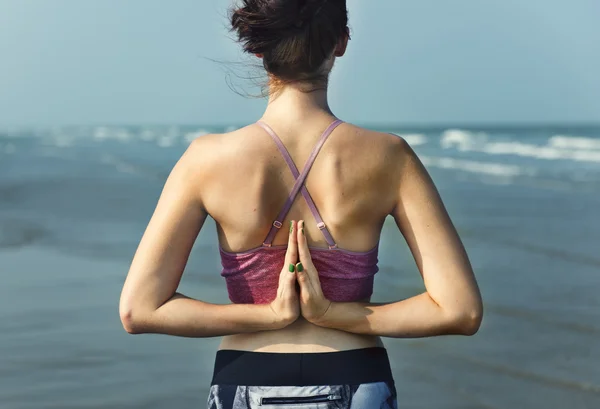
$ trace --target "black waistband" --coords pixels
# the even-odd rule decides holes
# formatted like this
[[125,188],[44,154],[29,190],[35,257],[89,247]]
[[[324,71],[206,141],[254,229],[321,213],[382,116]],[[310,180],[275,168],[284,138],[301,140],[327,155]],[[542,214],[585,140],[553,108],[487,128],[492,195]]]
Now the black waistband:
[[211,385],[216,385],[279,386],[300,386],[323,385],[358,384],[377,382],[387,382],[393,385],[393,378],[386,349],[381,347],[368,348],[334,352],[304,353],[278,353],[231,350],[218,350],[216,356],[213,377]]

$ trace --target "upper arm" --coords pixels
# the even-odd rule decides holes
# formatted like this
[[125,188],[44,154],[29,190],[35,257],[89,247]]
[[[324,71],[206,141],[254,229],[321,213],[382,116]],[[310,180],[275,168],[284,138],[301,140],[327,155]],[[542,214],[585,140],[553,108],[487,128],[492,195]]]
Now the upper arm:
[[207,215],[200,200],[199,187],[201,177],[196,152],[195,141],[173,168],[166,182],[154,212],[142,238],[134,257],[121,296],[121,310],[144,309],[156,309],[174,295],[178,286],[193,245]]
[[408,244],[423,278],[427,291],[433,300],[440,306],[461,311],[474,308],[481,309],[481,298],[468,256],[438,192],[429,174],[415,153],[405,141],[401,140],[398,146],[400,159],[396,204],[393,214],[397,224]]

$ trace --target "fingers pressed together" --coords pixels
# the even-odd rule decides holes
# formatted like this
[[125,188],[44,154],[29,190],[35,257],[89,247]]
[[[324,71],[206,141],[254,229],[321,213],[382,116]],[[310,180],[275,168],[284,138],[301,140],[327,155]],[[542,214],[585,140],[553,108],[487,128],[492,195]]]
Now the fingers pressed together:
[[313,265],[304,230],[304,220],[298,221],[290,221],[289,234],[288,250],[286,254],[286,264],[288,266],[290,272],[297,272],[301,273],[304,272],[307,265]]

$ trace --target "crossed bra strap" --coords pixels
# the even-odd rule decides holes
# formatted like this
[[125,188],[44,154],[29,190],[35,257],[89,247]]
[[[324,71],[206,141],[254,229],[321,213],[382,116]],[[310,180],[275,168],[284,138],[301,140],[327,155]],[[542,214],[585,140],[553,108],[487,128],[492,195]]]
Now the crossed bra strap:
[[278,230],[282,227],[282,223],[291,208],[296,197],[300,191],[306,201],[310,210],[317,222],[317,227],[320,229],[326,240],[330,249],[335,249],[337,245],[320,215],[316,206],[305,185],[305,181],[312,166],[321,148],[335,128],[344,122],[340,120],[334,120],[322,134],[307,161],[301,173],[298,170],[289,153],[280,139],[270,126],[261,121],[257,122],[273,139],[296,180],[292,190],[289,195],[284,206],[274,222],[262,246],[270,247],[275,236]]

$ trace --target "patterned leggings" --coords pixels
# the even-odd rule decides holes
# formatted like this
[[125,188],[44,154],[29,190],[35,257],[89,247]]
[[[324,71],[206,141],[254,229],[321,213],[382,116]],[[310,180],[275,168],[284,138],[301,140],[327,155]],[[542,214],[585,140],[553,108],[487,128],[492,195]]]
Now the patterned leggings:
[[272,353],[224,350],[218,351],[208,401],[208,409],[278,409],[287,408],[312,409],[397,409],[396,392],[387,354],[385,348],[376,347],[346,351],[323,353]]

